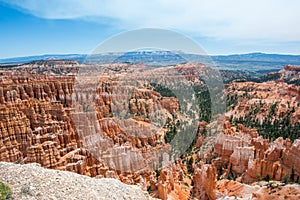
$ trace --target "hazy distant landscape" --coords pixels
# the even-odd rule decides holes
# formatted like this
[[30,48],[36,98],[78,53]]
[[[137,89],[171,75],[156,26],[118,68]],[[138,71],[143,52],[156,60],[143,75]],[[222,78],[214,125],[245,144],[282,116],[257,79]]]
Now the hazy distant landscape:
[[137,0],[115,1],[96,0],[82,1],[52,0],[0,0],[0,200],[46,200],[50,199],[63,200],[85,199],[92,200],[155,200],[300,200],[300,190],[300,2],[296,0],[244,0],[201,0],[183,1],[165,0],[143,1]]
[[[228,70],[241,71],[249,73],[255,76],[265,75],[266,73],[278,71],[284,66],[288,64],[295,65],[300,65],[300,55],[263,54],[265,53],[251,53],[249,54],[239,54],[223,56],[208,56],[213,62],[208,63],[215,66],[211,66],[217,69]],[[109,60],[116,59],[121,62],[125,62],[123,61],[134,63],[142,62],[147,64],[158,65],[163,65],[178,64],[188,62],[201,62],[204,60],[201,56],[193,54],[185,54],[184,57],[178,53],[174,57],[174,53],[168,52],[153,53],[149,52],[133,52],[129,53],[122,53],[103,55],[100,58],[99,63],[105,63]],[[84,54],[67,54],[65,55],[45,55],[2,59],[0,59],[0,68],[9,67],[15,65],[25,64],[32,61],[41,60],[72,60],[80,62],[78,63],[83,63],[88,55]]]

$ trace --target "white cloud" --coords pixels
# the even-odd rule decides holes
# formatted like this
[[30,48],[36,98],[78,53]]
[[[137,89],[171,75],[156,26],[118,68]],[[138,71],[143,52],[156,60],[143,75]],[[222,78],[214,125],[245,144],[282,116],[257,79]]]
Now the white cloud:
[[198,36],[202,36],[223,39],[262,39],[275,40],[283,42],[292,41],[300,41],[300,14],[299,10],[300,6],[300,1],[296,0],[202,0],[102,0],[5,0],[8,3],[34,15],[42,18],[55,19],[70,19],[79,18],[92,20],[101,17],[110,18],[114,21],[118,21],[123,28],[132,28],[151,27],[170,28],[192,33]]

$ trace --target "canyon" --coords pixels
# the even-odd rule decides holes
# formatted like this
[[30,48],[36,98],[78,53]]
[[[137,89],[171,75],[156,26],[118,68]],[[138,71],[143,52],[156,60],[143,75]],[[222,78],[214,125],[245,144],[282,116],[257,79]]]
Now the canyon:
[[[205,76],[212,74],[211,69],[201,64],[189,63],[157,69],[148,69],[142,64],[113,64],[101,66],[101,75],[79,71],[86,66],[73,61],[44,61],[2,70],[0,77],[0,161],[23,164],[38,163],[43,167],[56,170],[69,171],[96,178],[115,178],[126,184],[138,185],[153,197],[161,199],[211,199],[238,198],[269,199],[284,196],[290,199],[300,199],[300,185],[290,183],[300,183],[300,144],[298,127],[300,123],[300,86],[277,80],[259,83],[250,81],[242,82],[234,81],[225,85],[224,91],[227,95],[227,110],[217,123],[213,120],[205,121],[190,110],[204,113],[202,109],[196,110],[197,105],[182,104],[182,102],[195,102],[181,97],[188,93],[187,84],[193,88],[205,88]],[[183,153],[176,157],[169,157],[176,141],[176,136],[185,131],[179,128],[187,125],[195,131],[192,146],[188,145]],[[292,136],[276,134],[272,135],[272,131],[268,132],[260,132],[264,128],[259,125],[278,123],[278,129],[283,129],[286,122],[291,129],[285,131]],[[295,67],[289,66],[282,70],[296,72]],[[190,144],[184,136],[181,141]],[[216,129],[217,134],[209,134]],[[172,88],[171,92],[164,87]],[[181,95],[180,91],[186,91]],[[222,96],[218,99],[226,99]]]

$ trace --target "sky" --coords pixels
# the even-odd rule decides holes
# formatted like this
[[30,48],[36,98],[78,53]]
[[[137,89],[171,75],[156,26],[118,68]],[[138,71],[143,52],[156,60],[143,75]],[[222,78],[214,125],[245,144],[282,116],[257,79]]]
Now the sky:
[[294,0],[185,0],[76,0],[0,0],[0,59],[14,57],[49,54],[90,53],[102,42],[119,33],[141,28],[160,28],[175,31],[193,39],[210,55],[223,55],[256,52],[290,54],[300,55],[300,1]]

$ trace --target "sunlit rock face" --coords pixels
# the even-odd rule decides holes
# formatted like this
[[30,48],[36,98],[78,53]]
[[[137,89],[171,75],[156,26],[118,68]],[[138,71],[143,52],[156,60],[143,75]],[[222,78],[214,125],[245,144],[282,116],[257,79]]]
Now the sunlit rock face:
[[[17,68],[14,72],[6,71],[0,80],[0,161],[27,163],[36,162],[47,168],[70,171],[98,178],[105,177],[118,179],[127,184],[139,184],[143,190],[148,190],[152,196],[162,199],[221,199],[230,196],[261,198],[266,197],[273,197],[266,188],[257,190],[257,186],[242,184],[253,183],[267,176],[271,179],[281,181],[288,176],[296,182],[300,174],[299,161],[300,141],[279,138],[272,142],[259,135],[256,129],[247,127],[241,124],[233,125],[228,121],[216,121],[209,123],[197,119],[190,119],[181,113],[189,108],[193,111],[193,104],[182,108],[182,103],[185,99],[176,98],[177,92],[182,91],[187,81],[198,86],[204,84],[199,78],[199,72],[195,64],[184,64],[173,67],[144,71],[142,64],[137,67],[130,64],[115,64],[104,70],[101,76],[75,77],[81,66],[73,62],[59,64],[66,67],[52,68],[47,65],[35,63],[32,67]],[[249,98],[239,97],[238,101],[226,114],[237,117],[250,115],[253,104],[258,104],[261,98],[263,104],[255,117],[263,123],[268,117],[267,111],[274,102],[279,102],[275,110],[275,119],[281,119],[290,110],[294,109],[290,116],[291,124],[299,123],[299,87],[281,82],[258,83],[257,82],[231,83],[227,88],[227,92],[242,96],[247,88]],[[172,159],[169,154],[173,147],[165,141],[166,135],[177,121],[190,123],[197,132],[195,140],[195,148],[188,154]],[[182,80],[177,76],[171,76],[167,79],[177,83],[182,87],[162,82],[161,74],[169,72],[183,73],[186,79]],[[173,94],[168,91],[163,91],[167,95],[157,92],[153,83],[173,87]],[[218,132],[215,138],[203,133],[213,126]],[[204,146],[207,154],[203,155],[202,146]],[[204,71],[211,69],[201,65]],[[206,141],[211,138],[211,143]],[[298,190],[289,186],[293,190]]]
[[202,200],[211,199],[216,199],[216,192],[217,176],[217,172],[216,168],[210,165],[200,163],[196,166],[193,178],[194,185],[193,190],[193,196],[197,199],[204,199]]
[[250,185],[241,183],[236,181],[228,180],[219,180],[217,186],[218,190],[217,195],[217,199],[252,199],[256,200],[263,199],[269,199],[267,200],[277,199],[282,197],[288,199],[295,200],[299,199],[300,195],[299,191],[300,187],[299,185],[293,184],[284,185],[280,182],[276,182],[272,183],[272,187],[271,188],[267,182],[263,182],[255,183]]
[[[236,82],[228,85],[227,89],[227,93],[237,98],[237,101],[232,108],[229,114],[233,116],[233,120],[249,117],[254,118],[257,122],[261,124],[266,123],[269,119],[273,123],[275,120],[280,121],[287,117],[288,112],[292,114],[289,116],[292,126],[300,122],[299,114],[300,106],[300,86],[289,84],[282,82],[270,81],[268,82],[259,83],[251,82],[244,82],[240,83]],[[272,114],[270,119],[270,109],[273,105],[274,107],[271,114]]]
[[[0,116],[1,136],[0,145],[1,143],[0,157],[1,161],[18,162],[37,162],[48,168],[60,169],[72,171],[82,174],[93,176],[104,174],[107,169],[91,151],[91,150],[83,145],[83,139],[76,129],[71,111],[71,96],[75,80],[71,77],[50,77],[35,75],[37,76],[28,75],[28,79],[23,83],[18,79],[10,80],[1,85],[1,99]],[[124,135],[115,119],[111,118],[103,118],[98,120],[103,133],[111,139],[112,146],[116,144],[120,145],[129,140],[132,144],[130,148],[141,146],[155,146],[156,139],[156,135],[153,134],[141,139]],[[130,166],[132,171],[138,171],[137,167],[141,167],[139,160],[136,160],[136,166]],[[131,124],[136,126],[135,122],[129,121],[124,126],[128,128]],[[134,154],[130,154],[131,158],[125,157],[124,160],[133,160]],[[127,147],[121,147],[112,150],[124,149]]]
[[6,77],[1,85],[1,104],[0,108],[1,112],[0,116],[1,120],[1,150],[0,157],[1,161],[18,162],[25,163],[36,162],[47,168],[62,169],[92,176],[96,176],[104,166],[92,156],[89,150],[82,147],[81,141],[75,129],[72,119],[70,110],[74,78],[72,77],[65,77],[27,74],[27,77],[23,75],[21,76],[15,75],[14,78]]
[[233,128],[228,126],[224,131],[224,132],[217,136],[214,151],[217,157],[218,162],[215,162],[219,165],[227,166],[227,173],[232,172],[236,175],[241,175],[243,182],[253,182],[268,176],[273,180],[281,181],[286,176],[293,174],[293,179],[297,180],[300,174],[299,172],[298,165],[299,155],[295,153],[299,150],[299,140],[295,140],[293,144],[289,139],[285,140],[281,138],[276,139],[274,142],[270,142],[258,135],[255,129],[249,129],[240,124],[238,130],[233,130]]
[[[211,154],[201,159],[208,164],[200,164],[201,160],[194,168],[193,185],[193,195],[199,199],[209,199],[240,198],[245,199],[250,198],[255,199],[266,198],[271,199],[276,197],[273,193],[277,195],[284,195],[292,199],[297,199],[300,194],[299,185],[286,185],[281,182],[288,181],[298,182],[300,173],[298,169],[299,163],[299,138],[293,142],[287,139],[278,138],[272,142],[259,136],[256,129],[247,128],[243,125],[239,124],[237,128],[232,126],[228,122],[224,122],[224,129],[217,137],[214,144],[214,148]],[[272,180],[270,183],[260,180]],[[271,182],[273,186],[268,186]],[[287,191],[293,191],[292,193]]]
[[[130,88],[130,93],[120,93],[115,91],[124,91],[125,86],[121,87],[120,76],[110,71],[111,76],[101,76],[96,78],[97,88],[93,88],[93,82],[84,84],[83,92],[78,92],[74,75],[78,69],[72,70],[68,63],[66,68],[52,70],[46,65],[35,64],[32,68],[26,66],[18,69],[14,72],[7,71],[1,80],[0,91],[0,161],[27,163],[36,162],[48,168],[71,171],[94,177],[113,177],[129,184],[141,183],[144,187],[151,186],[154,192],[161,188],[153,174],[155,169],[164,161],[163,155],[171,151],[171,146],[164,141],[164,135],[168,129],[164,126],[167,119],[173,121],[178,118],[179,104],[178,99],[171,97],[165,97],[151,88],[147,80],[138,82],[134,87]],[[178,185],[170,191],[179,190],[171,195],[183,195]],[[117,102],[123,102],[122,99],[127,101],[125,105]],[[165,166],[170,159],[166,156]],[[57,70],[64,75],[56,74]],[[49,70],[54,74],[48,75]]]

